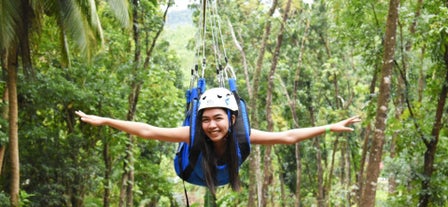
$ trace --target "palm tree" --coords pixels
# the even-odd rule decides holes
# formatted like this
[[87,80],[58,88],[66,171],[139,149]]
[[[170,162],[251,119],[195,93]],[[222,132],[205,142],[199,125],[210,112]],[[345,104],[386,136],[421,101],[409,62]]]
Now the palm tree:
[[[7,74],[7,90],[9,102],[8,114],[9,120],[9,145],[11,164],[10,194],[11,206],[19,206],[19,185],[20,181],[18,139],[18,124],[17,84],[18,58],[20,55],[25,69],[25,74],[32,74],[31,55],[29,48],[29,37],[31,32],[40,31],[39,29],[29,29],[43,26],[38,22],[46,15],[54,17],[57,21],[60,30],[61,52],[61,65],[64,67],[70,67],[68,36],[71,37],[88,59],[98,46],[97,42],[102,42],[103,38],[102,29],[97,12],[95,1],[83,0],[72,1],[54,0],[35,1],[23,0],[14,1],[8,0],[0,0],[0,13],[2,14],[0,18],[0,49],[2,68]],[[129,17],[127,1],[123,0],[109,0],[108,2],[120,21],[125,25],[129,25]],[[75,199],[73,206],[79,206],[79,199]],[[0,146],[0,153],[4,150],[4,146]]]
[[[9,144],[11,169],[10,188],[10,198],[11,206],[14,207],[19,206],[19,183],[20,183],[18,143],[18,128],[17,124],[18,116],[17,95],[16,91],[17,67],[17,54],[19,43],[19,37],[23,35],[22,20],[20,15],[21,1],[12,1],[2,0],[0,3],[2,6],[0,7],[2,15],[0,19],[0,46],[2,67],[7,75],[7,85],[9,105],[8,111],[9,123]],[[4,151],[4,146],[1,147]]]

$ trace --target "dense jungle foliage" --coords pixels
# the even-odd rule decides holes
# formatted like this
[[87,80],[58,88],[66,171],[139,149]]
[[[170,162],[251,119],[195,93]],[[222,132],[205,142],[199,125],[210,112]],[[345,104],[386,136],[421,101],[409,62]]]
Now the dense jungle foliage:
[[[185,108],[185,91],[189,88],[190,69],[203,60],[197,56],[200,32],[204,22],[218,20],[219,25],[209,23],[206,39],[207,78],[209,87],[215,86],[216,51],[211,30],[222,32],[222,41],[229,64],[235,69],[240,94],[248,103],[252,127],[267,130],[273,126],[274,131],[329,124],[359,114],[363,121],[355,125],[352,133],[331,133],[293,145],[253,146],[250,159],[243,164],[240,173],[244,188],[236,193],[226,186],[219,188],[215,201],[203,187],[186,184],[190,206],[448,206],[448,109],[446,105],[448,80],[448,0],[367,0],[323,0],[309,1],[293,0],[249,1],[235,0],[207,1],[210,8],[218,9],[203,22],[201,1],[188,1],[193,24],[166,25],[166,15],[179,1],[171,2],[150,0],[130,1],[122,0],[68,1],[0,0],[0,36],[2,79],[0,90],[2,94],[0,125],[0,206],[185,206],[184,184],[175,174],[172,161],[178,144],[140,139],[108,127],[96,127],[82,123],[73,112],[77,110],[102,116],[139,121],[162,127],[176,127],[182,124]],[[398,14],[394,20],[394,7]]]

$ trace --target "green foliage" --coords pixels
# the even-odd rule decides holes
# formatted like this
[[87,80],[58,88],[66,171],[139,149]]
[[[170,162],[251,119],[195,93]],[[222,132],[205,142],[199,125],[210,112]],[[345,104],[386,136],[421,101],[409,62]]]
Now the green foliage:
[[[159,1],[140,1],[139,13],[143,19],[138,24],[141,30],[142,62],[134,63],[134,46],[129,21],[129,5],[123,1],[109,1],[110,6],[97,1],[102,30],[79,13],[68,13],[60,23],[53,3],[44,9],[48,15],[40,16],[38,34],[30,36],[32,59],[36,73],[33,81],[27,80],[19,69],[19,126],[21,169],[21,200],[24,206],[102,206],[104,189],[110,189],[112,206],[118,202],[124,157],[129,140],[127,135],[107,127],[94,127],[80,122],[74,115],[75,110],[122,119],[126,118],[131,82],[142,83],[135,120],[163,127],[179,127],[184,115],[184,88],[187,84],[191,67],[201,59],[194,56],[197,28],[180,27],[165,33],[154,49],[147,68],[143,68],[143,61],[150,43],[159,27],[163,24]],[[277,131],[294,127],[292,110],[285,96],[295,94],[296,115],[300,127],[329,124],[355,114],[362,115],[363,123],[356,125],[354,133],[321,137],[317,149],[313,139],[299,144],[302,167],[301,188],[301,205],[308,206],[315,205],[317,192],[317,153],[321,154],[325,186],[331,186],[331,191],[326,193],[329,205],[340,206],[354,204],[346,199],[356,188],[364,142],[366,127],[374,122],[379,80],[377,80],[382,63],[385,24],[389,1],[347,1],[333,0],[306,5],[295,0],[287,23],[275,78],[276,84],[273,94],[273,115]],[[396,65],[392,79],[392,101],[389,106],[381,181],[393,176],[397,183],[395,194],[388,194],[384,184],[378,191],[378,205],[393,206],[416,206],[421,192],[425,147],[423,140],[429,139],[433,127],[437,100],[441,90],[446,69],[442,54],[446,51],[448,10],[441,0],[425,1],[419,18],[415,19],[416,2],[402,1],[400,9],[399,34],[397,40]],[[267,45],[258,93],[258,127],[266,129],[265,97],[268,75],[280,26],[280,16],[285,2],[281,0],[275,17],[267,18],[266,13],[270,6],[261,1],[218,1],[224,45],[230,63],[236,71],[239,90],[243,98],[248,100],[241,53],[236,49],[227,21],[231,22],[237,39],[245,52],[250,81],[252,81],[265,24],[269,21],[272,25]],[[172,160],[176,144],[137,139],[134,145],[134,205],[177,206],[183,204],[183,191],[172,169]],[[276,146],[273,155],[274,181],[269,192],[273,200],[280,199],[279,188],[290,198],[296,190],[296,173],[297,163],[294,146]],[[447,116],[443,114],[442,127],[434,164],[435,171],[431,178],[431,206],[445,206],[448,194],[447,141],[448,137]],[[220,206],[238,206],[247,204],[250,173],[246,162],[240,171],[243,187],[242,192],[233,192],[227,187],[219,188],[216,203]],[[18,17],[7,9],[11,4],[4,4],[0,46],[6,47],[18,35],[9,32],[13,27],[11,20]],[[70,52],[71,67],[66,69],[61,58],[66,52],[61,49],[60,26],[69,23],[72,27],[67,30],[73,37],[66,43],[70,50],[76,44],[81,47]],[[206,36],[207,79],[210,87],[216,85],[214,75],[215,63],[210,34]],[[8,171],[6,166],[1,178],[0,206],[8,206]],[[102,47],[87,61],[82,51],[100,43],[92,40],[101,33],[104,37]],[[0,117],[0,146],[8,143],[8,121]],[[111,165],[110,178],[105,177],[106,167],[103,155],[107,147]],[[205,189],[187,186],[195,198],[202,198]],[[395,141],[395,157],[389,157],[392,137]],[[407,82],[404,92],[400,88],[400,77],[405,77]],[[71,7],[87,8],[91,5],[72,2]],[[409,101],[400,105],[397,100],[403,96]],[[200,28],[199,15],[196,11],[194,21]],[[409,29],[415,20],[417,27],[413,34]],[[2,100],[0,108],[6,111],[8,104]],[[349,184],[344,177],[345,172],[350,172]],[[292,205],[293,198],[282,204]],[[192,205],[200,206],[206,198]],[[326,183],[331,172],[331,183]],[[345,159],[350,162],[347,170]],[[0,92],[6,89],[3,83]],[[43,5],[35,4],[36,9]]]
[[10,205],[10,199],[9,194],[8,194],[3,191],[1,191],[0,194],[0,205],[2,206],[9,207]]
[[81,196],[85,194],[85,190],[96,186],[91,177],[100,173],[102,169],[96,164],[99,160],[94,154],[96,139],[87,139],[78,133],[74,133],[75,118],[73,112],[78,105],[77,101],[92,98],[88,93],[80,95],[80,88],[67,79],[70,75],[61,70],[52,69],[44,76],[38,75],[36,81],[25,85],[20,89],[22,110],[20,110],[22,135],[21,150],[21,156],[24,160],[22,164],[22,174],[27,176],[28,184],[22,187],[36,196],[29,197],[30,203],[51,206],[60,206],[66,202],[60,195],[75,192]]
[[[50,37],[57,30],[52,19],[45,19],[47,24],[40,39],[39,49],[34,60],[39,69],[34,81],[28,83],[20,76],[19,88],[21,144],[20,157],[25,160],[21,163],[21,174],[25,179],[22,189],[24,206],[52,206],[79,205],[74,202],[83,203],[87,206],[102,206],[101,196],[105,185],[110,187],[113,195],[117,195],[121,171],[120,167],[113,167],[110,180],[105,180],[104,175],[105,167],[102,159],[103,147],[107,142],[110,146],[110,154],[113,166],[120,166],[121,158],[127,138],[123,133],[104,128],[97,128],[80,123],[74,115],[75,109],[100,115],[121,118],[126,112],[129,89],[125,82],[129,81],[129,74],[133,66],[130,61],[133,55],[129,53],[127,32],[112,30],[114,22],[109,19],[109,24],[104,24],[106,28],[111,28],[104,34],[109,44],[89,62],[73,57],[71,69],[61,69],[56,42]],[[137,116],[140,121],[148,120],[159,126],[178,126],[182,117],[183,105],[181,88],[182,74],[178,68],[178,61],[175,52],[167,50],[167,44],[162,42],[156,49],[154,60],[151,65],[151,70],[141,77],[145,84],[141,96],[141,108]],[[167,174],[161,173],[157,177],[155,172],[167,172],[166,166],[157,167],[161,157],[174,152],[174,145],[165,145],[149,147],[142,141],[141,146],[146,154],[135,158],[140,161],[136,168],[138,170],[136,188],[147,195],[156,195],[151,193],[158,189],[159,197],[168,197],[164,200],[172,201],[171,183],[167,180]],[[159,156],[147,156],[148,150],[154,151],[159,150]],[[153,170],[148,177],[139,175],[149,169]],[[2,183],[6,183],[8,177],[2,177]],[[153,203],[162,199],[152,197]],[[150,182],[158,184],[154,186],[145,185]],[[2,125],[2,132],[7,129],[7,125]],[[117,201],[117,197],[112,196],[111,201]],[[136,197],[143,200],[146,197]],[[158,106],[154,108],[146,106]],[[105,184],[106,181],[113,184]]]

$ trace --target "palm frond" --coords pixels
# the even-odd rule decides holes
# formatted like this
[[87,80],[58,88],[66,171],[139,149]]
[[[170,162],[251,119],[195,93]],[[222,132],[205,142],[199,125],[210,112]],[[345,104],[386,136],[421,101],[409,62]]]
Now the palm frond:
[[126,0],[107,0],[108,3],[112,11],[117,19],[122,25],[122,26],[126,28],[130,27],[130,21],[129,2]]
[[100,20],[98,14],[97,9],[95,4],[95,0],[89,0],[89,4],[90,12],[89,14],[90,18],[89,25],[90,25],[92,30],[95,31],[95,36],[96,34],[97,39],[101,40],[102,43],[103,39],[103,32]]
[[97,48],[97,46],[102,44],[103,40],[103,32],[96,9],[96,6],[94,0],[80,0],[78,1],[60,1],[60,12],[62,19],[62,30],[66,31],[75,42],[83,53],[90,57]]
[[19,29],[22,21],[21,16],[21,5],[20,1],[0,0],[0,49],[8,48],[12,44],[18,43]]

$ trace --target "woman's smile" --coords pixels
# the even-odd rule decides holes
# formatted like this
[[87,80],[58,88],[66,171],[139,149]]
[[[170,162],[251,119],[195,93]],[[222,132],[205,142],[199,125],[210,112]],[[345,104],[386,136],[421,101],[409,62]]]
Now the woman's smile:
[[208,137],[214,142],[217,142],[221,140],[227,135],[229,126],[229,124],[228,117],[224,109],[219,108],[210,108],[212,109],[208,109],[204,110],[202,117],[202,126],[203,130],[207,136]]

